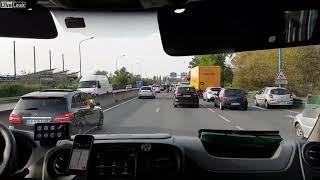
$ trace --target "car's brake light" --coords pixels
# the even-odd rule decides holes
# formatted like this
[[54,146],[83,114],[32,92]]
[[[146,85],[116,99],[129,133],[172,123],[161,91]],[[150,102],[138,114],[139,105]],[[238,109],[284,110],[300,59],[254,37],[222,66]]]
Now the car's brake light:
[[273,95],[271,94],[269,94],[269,98],[273,99]]
[[193,92],[193,94],[194,96],[198,96],[198,93],[197,92]]
[[23,119],[19,116],[21,115],[13,114],[11,113],[9,116],[9,123],[14,124],[21,124],[22,120]]
[[228,98],[225,96],[223,96],[222,99],[222,101],[226,101]]
[[54,116],[53,122],[60,122],[71,121],[73,119],[74,115],[74,113],[72,112],[69,112],[65,113],[58,115],[55,117]]
[[176,96],[182,96],[182,93],[176,93]]

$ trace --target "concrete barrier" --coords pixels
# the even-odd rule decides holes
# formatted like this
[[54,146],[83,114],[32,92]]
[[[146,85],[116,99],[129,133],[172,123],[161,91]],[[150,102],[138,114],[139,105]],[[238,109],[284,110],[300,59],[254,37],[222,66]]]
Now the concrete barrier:
[[124,101],[134,97],[137,97],[138,95],[138,89],[129,89],[131,90],[121,91],[114,92],[111,94],[107,94],[95,97],[96,102],[99,102],[101,107],[101,108],[105,109],[105,108],[118,103],[122,101]]

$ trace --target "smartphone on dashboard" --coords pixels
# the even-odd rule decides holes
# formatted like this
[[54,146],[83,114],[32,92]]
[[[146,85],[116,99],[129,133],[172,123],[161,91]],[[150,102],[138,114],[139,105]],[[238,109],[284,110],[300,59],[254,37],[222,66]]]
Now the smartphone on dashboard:
[[84,175],[87,173],[89,160],[90,160],[90,156],[94,140],[94,136],[90,135],[76,135],[74,140],[68,167],[69,171],[70,174],[79,175]]

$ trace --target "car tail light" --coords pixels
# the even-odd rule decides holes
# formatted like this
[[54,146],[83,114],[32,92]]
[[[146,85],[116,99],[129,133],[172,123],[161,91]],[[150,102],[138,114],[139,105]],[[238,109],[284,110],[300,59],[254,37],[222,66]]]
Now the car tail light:
[[269,98],[273,99],[273,95],[271,94],[269,94]]
[[65,113],[58,115],[55,117],[54,116],[53,122],[60,122],[71,121],[74,117],[74,113],[72,112],[68,112],[66,113]]
[[225,96],[223,96],[222,99],[222,101],[227,101],[228,98]]
[[9,115],[9,123],[14,124],[21,124],[22,120],[23,119],[19,116],[21,115],[13,114],[13,113]]
[[182,93],[176,93],[176,96],[182,96]]
[[198,93],[196,92],[193,93],[194,96],[198,96]]

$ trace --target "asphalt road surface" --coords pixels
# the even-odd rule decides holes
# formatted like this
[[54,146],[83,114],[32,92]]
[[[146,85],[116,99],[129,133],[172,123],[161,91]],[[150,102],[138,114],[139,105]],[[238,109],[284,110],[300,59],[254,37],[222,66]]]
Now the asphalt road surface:
[[[214,107],[212,102],[208,103],[200,99],[200,108],[174,108],[172,102],[172,93],[158,93],[156,99],[140,99],[134,98],[111,107],[104,110],[104,127],[100,130],[93,130],[89,133],[95,134],[108,133],[170,133],[176,135],[188,135],[197,136],[198,130],[203,128],[210,129],[255,130],[279,130],[282,137],[286,138],[290,137],[294,137],[293,120],[294,116],[302,110],[279,108],[267,109],[250,104],[247,111],[225,109],[224,111]],[[0,112],[0,121],[7,123],[10,111]]]
[[225,109],[224,111],[214,107],[212,102],[206,102],[200,99],[200,108],[174,108],[172,102],[172,93],[161,93],[157,95],[156,99],[132,99],[114,107],[104,110],[104,115],[105,119],[104,124],[104,128],[100,130],[95,130],[90,133],[170,133],[176,135],[188,135],[197,136],[198,130],[203,128],[210,129],[252,130],[279,130],[282,137],[286,138],[290,137],[294,137],[293,120],[294,116],[302,110],[279,108],[267,109],[250,104],[247,111]]

